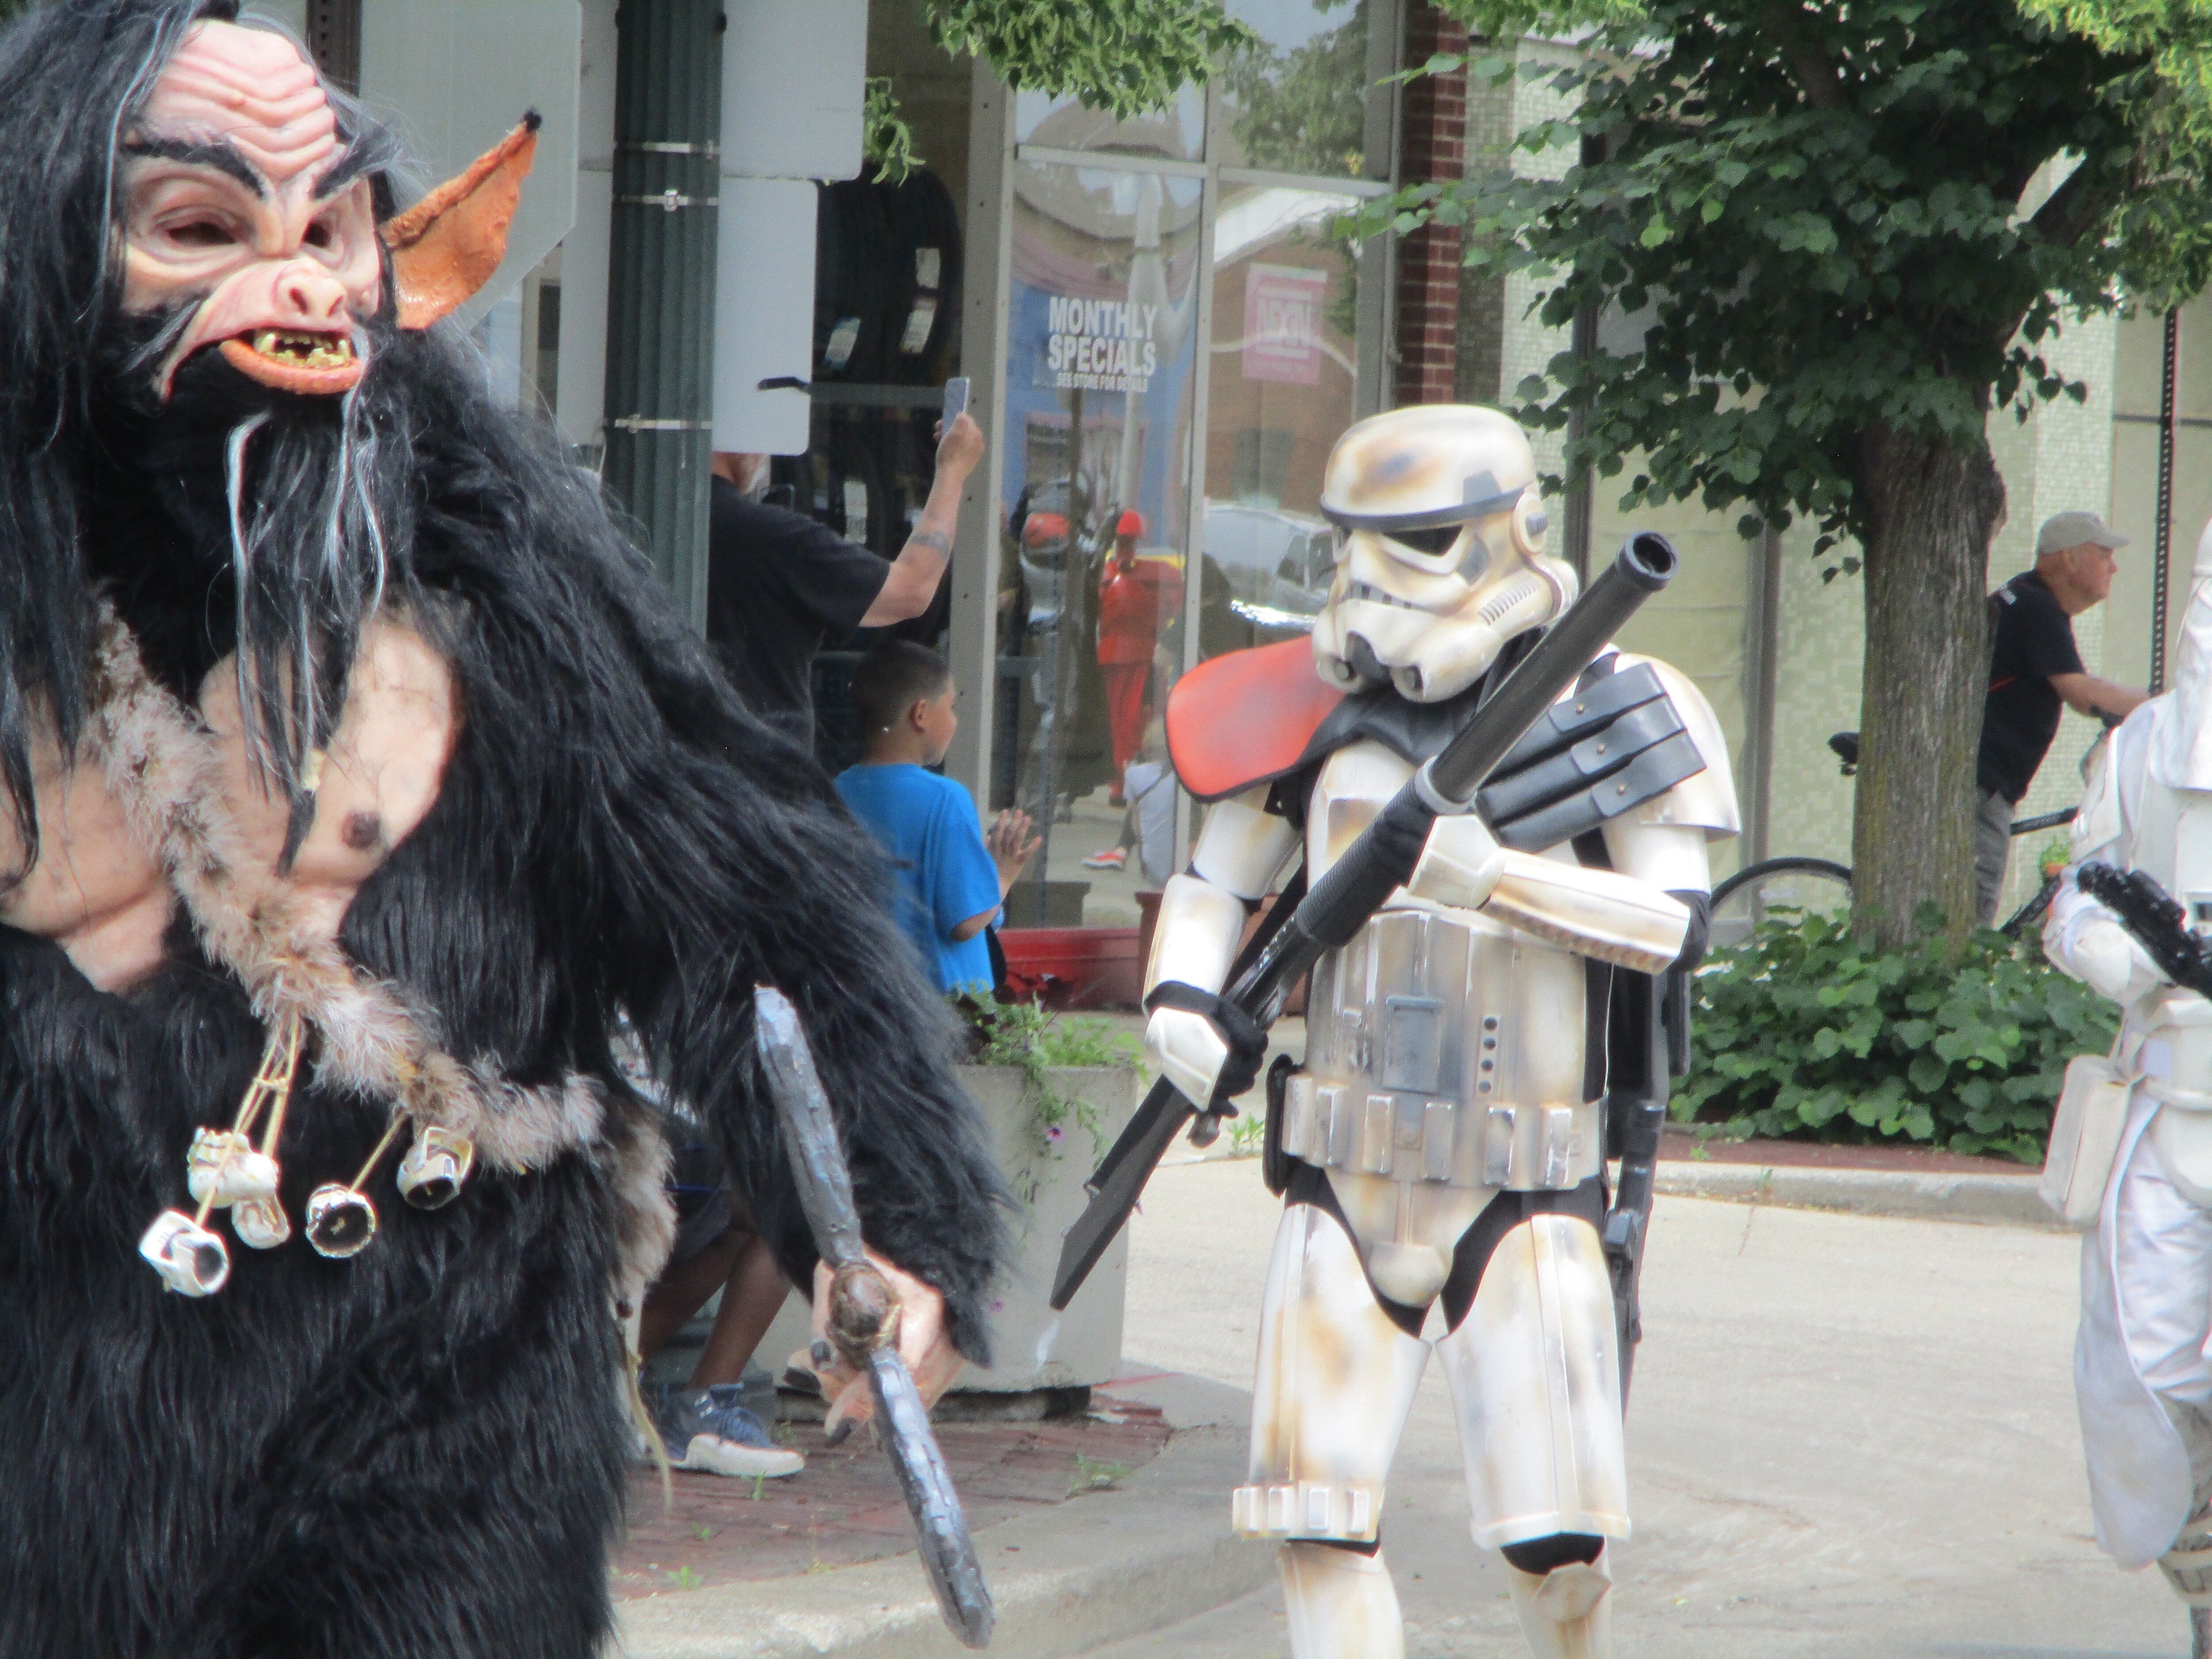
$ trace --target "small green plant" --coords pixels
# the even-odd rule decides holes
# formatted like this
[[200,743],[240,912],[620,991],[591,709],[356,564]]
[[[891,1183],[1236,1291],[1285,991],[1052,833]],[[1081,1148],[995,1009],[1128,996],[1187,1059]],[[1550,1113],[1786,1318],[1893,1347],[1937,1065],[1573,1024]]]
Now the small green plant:
[[1031,1129],[1036,1152],[1048,1158],[1059,1156],[1071,1127],[1082,1128],[1091,1138],[1093,1157],[1102,1155],[1106,1148],[1095,1109],[1087,1103],[1062,1097],[1052,1085],[1049,1073],[1054,1068],[1134,1066],[1141,1053],[1135,1039],[1103,1021],[1070,1018],[1049,1012],[1036,1001],[1000,1003],[963,999],[955,1002],[972,1032],[971,1060],[980,1066],[1012,1066],[1023,1071],[1028,1097],[1035,1103]]
[[704,1522],[694,1522],[692,1528],[693,1534],[696,1540],[703,1543],[709,1541],[716,1535],[716,1528]]
[[1091,1458],[1078,1451],[1074,1455],[1076,1468],[1068,1489],[1069,1496],[1087,1492],[1115,1490],[1133,1472],[1133,1467]]
[[688,1565],[664,1574],[665,1578],[672,1587],[682,1590],[689,1590],[697,1588],[702,1580],[700,1575]]
[[1264,1118],[1248,1112],[1241,1114],[1229,1123],[1228,1138],[1232,1156],[1257,1157],[1262,1152],[1266,1125]]
[[867,77],[864,82],[863,159],[877,167],[872,183],[896,185],[903,184],[915,167],[924,165],[924,160],[913,153],[911,131],[901,112],[890,77]]
[[2118,1011],[2044,963],[2038,942],[1978,930],[1954,957],[1947,951],[1941,912],[1924,904],[1914,919],[1918,941],[1906,950],[1881,951],[1855,934],[1848,920],[1817,915],[1772,913],[1742,946],[1717,951],[1696,981],[1689,1073],[1674,1092],[1673,1115],[1715,1125],[1731,1139],[1755,1135],[1857,1142],[1899,1138],[1958,1152],[2040,1161],[2066,1060],[2110,1046]]

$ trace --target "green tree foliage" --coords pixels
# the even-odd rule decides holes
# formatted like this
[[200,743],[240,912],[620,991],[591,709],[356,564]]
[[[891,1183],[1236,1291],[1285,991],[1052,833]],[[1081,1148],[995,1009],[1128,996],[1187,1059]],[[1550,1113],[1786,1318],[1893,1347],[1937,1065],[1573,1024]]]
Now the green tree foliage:
[[1168,105],[1182,87],[1206,81],[1216,54],[1255,46],[1258,39],[1247,27],[1229,18],[1216,0],[927,0],[933,38],[946,52],[983,57],[1011,86],[1079,99],[1124,118]]
[[1717,952],[1697,981],[1691,1069],[1670,1102],[1674,1116],[1720,1124],[1724,1133],[1860,1142],[1892,1139],[2039,1163],[2067,1059],[2109,1048],[2118,1021],[2113,1006],[2049,967],[2037,950],[1983,930],[1955,957],[1941,945],[1942,916],[1929,909],[1917,919],[1917,942],[1905,950],[1875,951],[1838,921],[1816,915],[1771,920],[1742,947]]
[[[1612,477],[1631,450],[1650,456],[1623,504],[1699,497],[1715,509],[1742,504],[1778,527],[1810,514],[1829,538],[1867,536],[1857,437],[1886,425],[1978,447],[1990,404],[2074,395],[2038,349],[2069,312],[2109,309],[2127,296],[2194,294],[2211,272],[2212,147],[2195,124],[2174,118],[2178,88],[2136,37],[2107,46],[2002,0],[1892,0],[1814,8],[1767,3],[1515,6],[1453,3],[1476,27],[1591,27],[1589,60],[1538,72],[1581,104],[1577,117],[1522,133],[1525,151],[1609,138],[1607,155],[1555,181],[1502,175],[1411,191],[1397,204],[1401,230],[1431,216],[1467,228],[1470,264],[1550,277],[1541,318],[1565,325],[1583,304],[1613,305],[1643,325],[1640,350],[1554,362],[1522,389],[1540,424],[1561,428],[1577,409],[1589,417],[1568,465]],[[2023,216],[2023,198],[2049,164],[2064,180]],[[1512,60],[1489,57],[1471,66],[1479,76],[1510,76]]]
[[[1463,225],[1469,263],[1494,274],[1525,270],[1546,286],[1542,319],[1564,325],[1587,307],[1619,319],[1595,356],[1561,355],[1520,388],[1534,424],[1577,428],[1566,453],[1570,477],[1616,475],[1638,454],[1624,506],[1692,498],[1780,526],[1808,516],[1830,570],[1849,537],[1866,559],[1868,625],[1854,858],[1861,899],[1895,919],[1932,900],[1955,916],[1969,912],[1972,757],[1985,665],[1985,550],[2004,502],[1984,432],[1990,410],[2084,392],[2055,370],[2045,349],[2069,315],[2193,295],[2212,269],[2212,123],[2205,119],[2201,8],[2179,0],[1445,0],[1488,39],[1516,40],[1527,27],[1577,40],[1579,57],[1529,64],[1577,109],[1520,136],[1522,149],[1580,157],[1559,179],[1496,175],[1407,192],[1395,204],[1400,229],[1429,217]],[[1481,77],[1516,72],[1503,55],[1469,65]]]

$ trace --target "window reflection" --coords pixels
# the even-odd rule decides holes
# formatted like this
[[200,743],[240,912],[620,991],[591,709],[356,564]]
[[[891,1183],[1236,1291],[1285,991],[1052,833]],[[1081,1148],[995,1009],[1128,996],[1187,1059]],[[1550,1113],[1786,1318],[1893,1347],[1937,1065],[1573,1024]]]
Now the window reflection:
[[1222,165],[1319,176],[1362,177],[1366,172],[1366,89],[1370,81],[1366,0],[1228,0],[1226,10],[1262,36],[1263,46],[1228,58],[1219,76],[1224,106]]
[[1073,95],[1056,98],[1044,93],[1024,90],[1016,94],[1015,132],[1017,143],[1066,149],[1095,150],[1191,161],[1204,159],[1205,95],[1202,88],[1185,86],[1166,108],[1119,119],[1108,111],[1085,107]]
[[1164,880],[1172,860],[1173,783],[1166,779],[1158,714],[1181,659],[1188,503],[1187,471],[1195,363],[1200,180],[1027,161],[1016,166],[999,622],[1000,648],[993,805],[1023,805],[1048,840],[1008,906],[1015,926],[1134,926],[1137,891]]
[[1336,537],[1317,510],[1328,453],[1356,415],[1357,251],[1334,228],[1357,204],[1351,196],[1282,185],[1224,186],[1217,222],[1200,586],[1200,653],[1203,657],[1310,633],[1333,580]]

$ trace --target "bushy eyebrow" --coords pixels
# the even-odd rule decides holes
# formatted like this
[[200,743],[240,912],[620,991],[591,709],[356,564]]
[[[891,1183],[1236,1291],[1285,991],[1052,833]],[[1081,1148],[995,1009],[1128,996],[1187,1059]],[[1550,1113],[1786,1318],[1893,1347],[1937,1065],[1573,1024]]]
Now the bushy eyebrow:
[[360,177],[386,162],[389,146],[378,133],[356,137],[313,184],[313,198],[319,202],[333,197]]
[[258,198],[266,199],[269,191],[260,173],[236,147],[224,141],[188,140],[144,135],[127,141],[124,147],[126,154],[172,160],[217,170],[252,191]]

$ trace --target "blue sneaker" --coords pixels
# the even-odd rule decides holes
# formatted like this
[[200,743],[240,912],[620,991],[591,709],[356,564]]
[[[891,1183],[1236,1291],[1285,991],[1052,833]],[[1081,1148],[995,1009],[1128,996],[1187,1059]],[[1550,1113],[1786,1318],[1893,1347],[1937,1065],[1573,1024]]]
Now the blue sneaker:
[[798,1451],[775,1443],[763,1420],[739,1403],[743,1391],[738,1384],[720,1384],[701,1389],[660,1384],[647,1390],[647,1406],[673,1468],[743,1478],[785,1478],[802,1471],[805,1461]]

